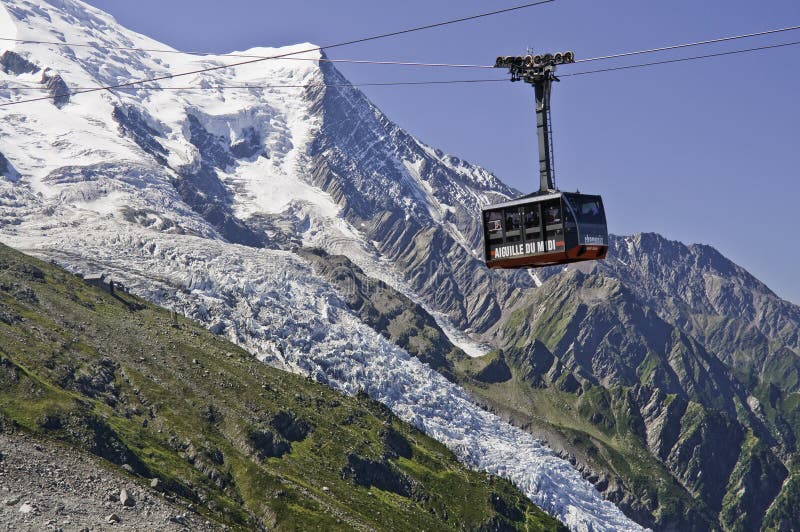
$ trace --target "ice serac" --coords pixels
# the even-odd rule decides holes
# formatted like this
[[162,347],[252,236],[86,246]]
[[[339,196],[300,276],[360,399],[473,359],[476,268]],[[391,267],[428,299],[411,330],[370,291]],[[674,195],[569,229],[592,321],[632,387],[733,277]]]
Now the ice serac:
[[[367,273],[377,275],[456,329],[482,331],[530,285],[529,277],[488,272],[478,260],[479,231],[476,220],[480,204],[514,193],[489,173],[422,144],[390,122],[353,87],[323,87],[324,82],[346,83],[336,70],[308,60],[284,59],[198,74],[163,84],[204,86],[207,90],[98,92],[4,108],[0,113],[0,152],[16,177],[0,179],[0,240],[83,273],[106,271],[151,300],[187,314],[242,345],[266,362],[310,376],[351,394],[362,389],[449,446],[465,462],[512,479],[532,499],[576,530],[639,530],[572,467],[531,436],[476,406],[464,391],[360,321],[341,295],[290,246],[316,246],[347,255]],[[103,85],[226,64],[226,58],[110,49],[101,46],[166,49],[164,45],[120,27],[110,16],[75,0],[9,0],[0,5],[0,28],[7,17],[21,39],[98,44],[98,48],[17,44],[12,52],[44,72],[52,72],[71,85]],[[42,82],[37,73],[2,71],[0,81]],[[218,84],[264,84],[296,87],[213,90]],[[263,48],[248,51],[253,55],[272,55],[309,48],[301,45],[278,50]],[[22,95],[0,88],[2,97],[18,100]],[[319,58],[319,53],[305,53],[303,59]]]

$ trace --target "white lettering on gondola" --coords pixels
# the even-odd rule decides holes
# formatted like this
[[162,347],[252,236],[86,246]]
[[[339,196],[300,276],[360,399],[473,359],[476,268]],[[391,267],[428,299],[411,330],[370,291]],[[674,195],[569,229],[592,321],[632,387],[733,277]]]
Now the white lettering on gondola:
[[499,247],[494,249],[494,259],[502,259],[538,253],[546,251],[552,251],[556,249],[556,240],[549,240],[545,242],[540,241]]

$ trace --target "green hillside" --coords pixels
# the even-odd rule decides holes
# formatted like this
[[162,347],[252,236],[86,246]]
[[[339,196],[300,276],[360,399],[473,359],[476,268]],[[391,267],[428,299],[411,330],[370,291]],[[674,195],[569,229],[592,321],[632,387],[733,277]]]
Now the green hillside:
[[347,397],[321,385],[261,364],[253,356],[189,321],[171,318],[170,312],[125,293],[108,294],[59,269],[0,245],[0,431],[23,431],[68,443],[126,469],[143,484],[159,479],[159,489],[213,522],[243,529],[320,530],[351,529],[404,530],[559,530],[565,527],[541,511],[507,481],[463,468],[446,448],[394,417],[386,408],[364,396]]

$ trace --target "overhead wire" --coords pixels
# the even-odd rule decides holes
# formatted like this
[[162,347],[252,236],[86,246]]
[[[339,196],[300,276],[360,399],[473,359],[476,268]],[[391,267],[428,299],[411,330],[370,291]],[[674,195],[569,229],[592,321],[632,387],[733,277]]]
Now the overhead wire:
[[643,54],[658,52],[723,42],[755,37],[784,32],[799,30],[800,26],[793,26],[791,27],[781,28],[746,34],[718,38],[681,44],[667,46],[649,49],[621,53],[584,59],[575,60],[574,63],[592,62],[595,61],[613,59]]
[[[542,0],[512,7],[441,22],[308,49],[271,56],[261,56],[245,54],[216,54],[204,52],[183,52],[174,50],[139,48],[93,44],[72,44],[56,41],[41,41],[0,37],[0,41],[11,41],[25,43],[87,47],[204,56],[249,58],[250,60],[150,78],[101,87],[71,87],[69,96],[107,90],[141,89],[146,90],[201,90],[246,89],[307,88],[315,86],[346,86],[359,87],[427,85],[497,82],[505,79],[440,80],[434,81],[318,84],[218,85],[203,87],[192,86],[176,87],[145,87],[144,84],[213,71],[269,60],[285,60],[425,67],[468,68],[493,69],[494,65],[416,62],[292,57],[299,54],[344,46],[429,29],[554,2],[556,0]],[[573,63],[581,63],[620,58],[750,38],[791,31],[800,30],[800,25],[776,29],[641,50],[577,60]],[[580,72],[562,73],[558,77],[577,76],[690,61],[797,45],[799,41],[702,55],[612,67]],[[0,104],[1,107],[44,100],[68,95],[64,93]],[[6,86],[0,88],[20,91],[43,90],[45,88],[25,86],[15,87]]]
[[[145,86],[138,86],[126,87],[119,90],[160,90],[169,91],[176,90],[185,91],[189,90],[206,91],[228,89],[269,89],[292,88],[339,87],[389,86],[426,85],[455,84],[483,83],[492,82],[507,82],[508,78],[493,78],[487,79],[445,80],[415,81],[377,82],[353,83],[319,83],[297,84],[271,84],[263,85],[257,84],[239,85],[175,86],[168,87],[162,86],[149,87]],[[20,91],[47,90],[46,87],[19,86],[19,87],[0,86],[0,90],[15,90]],[[76,93],[66,93],[50,95],[47,99],[62,96],[68,96]],[[70,87],[69,90],[83,90],[83,87]]]
[[727,51],[690,57],[679,58],[629,65],[625,65],[580,72],[566,73],[557,75],[559,78],[564,77],[577,76],[638,68],[674,63],[698,60],[737,54],[759,51],[778,48],[791,46],[800,45],[800,41],[781,43],[745,49]]
[[[230,57],[234,58],[306,61],[364,64],[436,67],[494,69],[494,65],[435,63],[403,61],[315,58],[303,58],[287,56],[267,56],[251,54],[200,52],[189,52],[177,50],[118,46],[94,43],[72,43],[64,41],[48,41],[0,37],[0,41],[16,42],[23,44],[36,44],[130,51],[187,55],[202,57]],[[605,60],[711,44],[799,30],[800,25],[787,27],[679,44],[575,60],[574,64]],[[492,15],[533,6],[544,2],[535,2],[510,8],[430,25],[413,28],[333,45],[322,46],[311,51],[330,48],[421,30]],[[305,53],[308,51],[302,51],[295,54]],[[551,3],[556,0],[546,0]]]
[[[557,0],[539,0],[537,1],[478,14],[410,28],[347,41],[330,45],[320,46],[308,51],[314,51],[339,47],[380,39],[423,30],[431,29],[491,16],[497,15],[555,2]],[[47,44],[114,49],[130,51],[140,51],[194,55],[221,55],[208,52],[185,52],[176,50],[154,49],[100,45],[88,43],[82,44],[71,44],[55,41],[41,41],[11,38],[0,38],[3,41],[11,41],[38,44]],[[252,56],[237,54],[221,54],[225,56],[264,59],[273,59],[277,57]],[[299,54],[304,52],[294,52]]]
[[[299,88],[328,87],[366,87],[439,85],[505,82],[508,78],[497,79],[493,78],[480,79],[376,82],[352,83],[319,83],[297,84],[254,84],[240,85],[174,86],[170,87],[160,86],[151,87],[141,84],[124,87],[117,90],[174,91],[198,91]],[[789,42],[695,56],[597,69],[588,71],[559,74],[559,78],[594,74],[675,63],[691,61],[792,46],[800,45],[800,41]],[[42,91],[48,88],[41,86],[7,86],[0,86],[0,90],[29,91]],[[42,99],[50,99],[77,94],[92,88],[76,87],[68,87],[73,92],[52,94]]]
[[[39,44],[76,47],[85,47],[99,49],[155,53],[168,53],[213,58],[227,57],[236,58],[268,59],[298,61],[309,61],[333,63],[371,64],[384,65],[414,66],[427,67],[472,68],[481,68],[485,69],[494,68],[494,65],[434,63],[403,61],[369,60],[351,59],[314,58],[294,57],[281,57],[250,54],[199,52],[186,52],[175,50],[157,49],[114,46],[102,44],[93,44],[85,43],[75,44],[59,41],[41,41],[0,37],[0,41],[9,41],[24,44]],[[321,48],[330,48],[330,46]]]
[[[126,90],[131,89],[152,91],[159,90],[195,90],[199,91],[231,89],[270,89],[293,88],[332,87],[403,86],[428,85],[464,84],[508,81],[508,78],[471,79],[449,80],[348,83],[273,84],[219,85],[195,86],[174,86],[170,87],[160,86],[151,87],[140,84],[122,87],[118,90]],[[560,73],[558,78],[578,76],[668,64],[698,60],[800,45],[800,41],[789,42],[701,55],[605,68],[580,72]],[[31,91],[48,90],[42,86],[0,86],[0,90]],[[49,95],[47,99],[75,94],[94,88],[76,87],[69,87],[70,93]]]
[[[145,83],[159,81],[214,71],[261,62],[263,61],[351,45],[400,35],[444,26],[528,8],[555,2],[557,0],[539,0],[517,6],[496,10],[475,15],[453,19],[437,23],[414,27],[402,30],[380,34],[324,46],[318,46],[298,51],[284,53],[269,57],[261,57],[224,65],[220,65],[174,74],[153,77],[141,80],[136,80],[124,83],[93,88],[73,93],[73,95],[109,90],[113,90]],[[1,103],[0,107],[5,107],[38,101],[48,100],[50,96]]]

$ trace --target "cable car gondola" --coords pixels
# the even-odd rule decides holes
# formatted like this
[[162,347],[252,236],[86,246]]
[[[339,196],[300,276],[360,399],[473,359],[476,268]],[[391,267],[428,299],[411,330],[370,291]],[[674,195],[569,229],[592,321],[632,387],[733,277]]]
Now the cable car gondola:
[[495,67],[509,68],[513,81],[524,81],[534,86],[536,99],[537,130],[540,165],[540,189],[535,193],[508,201],[483,207],[482,212],[485,262],[491,268],[529,268],[605,258],[608,247],[608,233],[602,198],[598,195],[563,192],[555,188],[551,164],[551,145],[549,123],[551,81],[558,81],[554,74],[556,65],[575,61],[573,52],[519,57],[498,57]]
[[548,194],[529,196],[498,204],[488,206],[483,208],[485,255],[487,265],[492,268],[507,268],[536,267],[604,258],[608,247],[608,238],[602,200],[599,195],[591,195],[556,191]]

